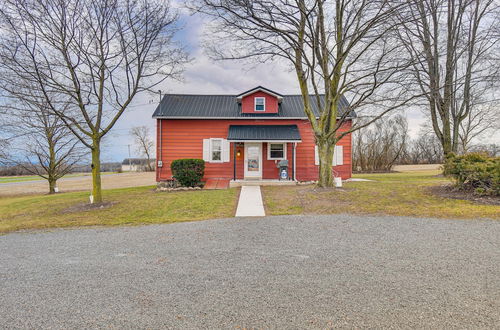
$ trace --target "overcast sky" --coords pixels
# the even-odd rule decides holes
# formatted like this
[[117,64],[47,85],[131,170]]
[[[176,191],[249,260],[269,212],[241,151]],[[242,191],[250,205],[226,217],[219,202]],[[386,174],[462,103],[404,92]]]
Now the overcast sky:
[[[261,64],[251,68],[247,64],[239,62],[213,62],[205,55],[200,45],[200,41],[204,27],[204,23],[200,17],[183,14],[180,23],[184,28],[176,37],[185,46],[193,60],[186,68],[183,81],[166,81],[160,88],[163,93],[224,94],[236,94],[259,85],[265,86],[282,94],[300,94],[299,87],[293,72],[283,64],[271,63]],[[128,132],[132,126],[146,125],[151,128],[152,136],[154,138],[155,122],[151,117],[159,101],[159,95],[143,95],[138,96],[117,123],[106,138],[102,154],[102,162],[115,161],[121,161],[128,156],[128,146],[130,145],[131,157],[139,157],[133,145],[133,139]],[[417,134],[423,121],[422,114],[417,110],[407,111],[410,134],[413,138]]]

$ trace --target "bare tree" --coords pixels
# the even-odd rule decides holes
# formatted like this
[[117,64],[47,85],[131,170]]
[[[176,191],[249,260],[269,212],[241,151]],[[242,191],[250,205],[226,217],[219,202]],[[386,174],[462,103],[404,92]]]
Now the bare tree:
[[[302,96],[305,114],[310,122],[314,133],[320,160],[318,186],[333,187],[332,162],[334,147],[338,140],[356,130],[369,125],[388,112],[410,102],[412,97],[405,97],[406,90],[402,88],[403,72],[407,65],[405,58],[400,57],[401,47],[395,40],[398,23],[392,18],[407,5],[402,1],[386,1],[346,0],[332,1],[318,0],[276,1],[258,0],[252,1],[230,0],[192,0],[189,7],[211,17],[215,23],[214,29],[210,30],[207,48],[215,59],[255,59],[259,61],[281,60],[290,65],[295,71]],[[352,110],[371,119],[356,123],[347,131],[341,131],[342,125],[348,121]],[[343,95],[350,100],[350,107],[343,114],[339,110],[339,101]],[[312,111],[316,104],[320,113]],[[217,40],[224,40],[224,46]]]
[[4,165],[7,163],[8,155],[7,150],[9,145],[6,138],[0,138],[0,165]]
[[397,115],[390,118],[386,118],[378,121],[373,125],[356,131],[353,135],[353,169],[357,171],[372,172],[390,171],[395,163],[400,160],[407,148],[408,139],[408,125],[405,117],[401,115]]
[[418,137],[408,141],[406,148],[402,152],[398,160],[397,164],[441,164],[444,160],[442,147],[440,142],[432,130],[424,126],[420,131]]
[[[69,130],[58,116],[51,112],[43,95],[37,94],[36,88],[28,88],[9,90],[4,89],[4,103],[0,111],[4,122],[4,132],[9,142],[9,153],[2,156],[4,165],[18,167],[27,173],[39,176],[48,182],[50,195],[56,192],[57,180],[72,171],[76,163],[81,160],[82,154],[81,145],[78,140]],[[2,84],[6,81],[1,78]]]
[[150,136],[150,131],[149,127],[145,126],[137,126],[130,129],[130,134],[133,136],[135,145],[139,154],[146,157],[147,161],[146,167],[148,171],[153,171],[154,169],[152,165],[151,155],[154,153],[154,149],[155,145],[154,140]]
[[422,131],[418,138],[414,142],[413,140],[412,152],[414,155],[414,159],[415,159],[413,163],[417,164],[421,163],[426,164],[436,164],[443,163],[444,159],[443,154],[443,150],[439,140],[435,135],[428,131]]
[[[495,89],[498,85],[499,75],[498,48],[500,40],[497,29],[500,23],[499,3],[494,0],[479,1],[475,0],[434,0],[430,1],[410,0],[408,11],[402,19],[405,28],[401,30],[401,40],[413,62],[410,72],[413,79],[409,80],[409,87],[416,87],[415,92],[423,95],[434,133],[440,141],[444,155],[458,151],[460,144],[460,132],[467,120],[476,118],[485,108],[474,101],[474,96],[479,93],[483,94],[482,104],[493,101]],[[408,19],[408,12],[412,19]]]
[[493,144],[477,144],[470,146],[469,152],[475,152],[484,153],[490,156],[491,157],[499,157],[500,155],[500,145],[495,143],[491,143]]
[[66,96],[72,105],[63,111],[51,103],[50,97],[45,97],[49,107],[91,152],[92,160],[93,197],[95,202],[102,202],[100,167],[101,140],[113,127],[137,94],[147,91],[168,78],[175,78],[179,76],[187,59],[186,54],[172,39],[176,31],[177,15],[172,12],[168,1],[138,0],[5,0],[0,10],[2,37],[0,49],[0,65],[5,74],[31,80],[45,96],[56,93]]
[[476,140],[482,136],[484,136],[489,132],[500,129],[500,109],[498,103],[490,103],[483,105],[477,105],[473,106],[465,119],[460,122],[459,139],[459,144],[458,151],[462,153],[467,153],[469,150],[474,140]]

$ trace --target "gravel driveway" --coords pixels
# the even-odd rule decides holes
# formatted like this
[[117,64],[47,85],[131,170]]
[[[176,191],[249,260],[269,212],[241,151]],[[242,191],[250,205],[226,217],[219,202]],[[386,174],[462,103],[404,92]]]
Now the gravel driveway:
[[0,328],[160,328],[306,328],[355,327],[500,328],[500,221],[466,221],[335,215],[330,216],[299,216],[228,219],[198,222],[134,227],[82,229],[8,234],[0,237]]

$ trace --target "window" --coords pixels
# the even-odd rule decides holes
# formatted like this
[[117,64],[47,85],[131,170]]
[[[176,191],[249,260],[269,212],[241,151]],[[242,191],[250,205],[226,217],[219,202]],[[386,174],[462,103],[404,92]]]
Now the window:
[[265,111],[265,98],[263,97],[255,97],[255,111]]
[[211,139],[210,148],[211,161],[222,161],[222,139]]
[[284,143],[268,143],[268,159],[271,160],[279,160],[286,159],[286,144]]
[[[343,146],[335,146],[334,151],[334,153],[332,161],[332,165],[335,166],[343,165]],[[315,165],[319,165],[319,158],[318,149],[317,145],[315,145]]]
[[203,161],[211,163],[215,163],[230,162],[230,142],[222,138],[209,138],[207,139],[203,139]]

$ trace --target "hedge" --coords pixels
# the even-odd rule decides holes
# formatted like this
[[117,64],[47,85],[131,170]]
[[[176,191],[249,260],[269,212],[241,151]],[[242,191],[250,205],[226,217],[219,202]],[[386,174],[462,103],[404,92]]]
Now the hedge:
[[201,185],[201,181],[204,175],[205,164],[204,160],[200,159],[176,159],[171,164],[171,168],[174,178],[179,182],[181,186],[190,187],[195,187]]
[[485,154],[479,153],[470,153],[458,156],[452,153],[446,160],[444,166],[444,175],[452,178],[459,189],[471,191],[480,195],[489,195],[500,196],[500,157],[490,157]]

